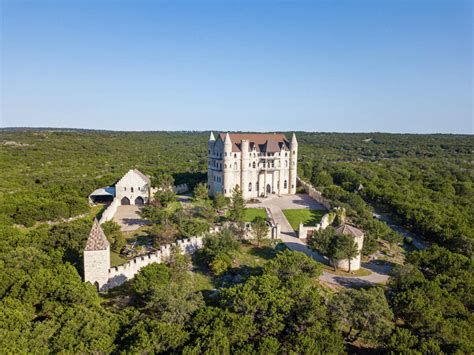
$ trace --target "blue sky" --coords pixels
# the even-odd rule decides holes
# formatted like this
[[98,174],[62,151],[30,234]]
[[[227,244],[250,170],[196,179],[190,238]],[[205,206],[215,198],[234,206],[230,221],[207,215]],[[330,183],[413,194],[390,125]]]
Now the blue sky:
[[287,130],[354,132],[374,131],[428,133],[436,132],[473,133],[472,90],[472,1],[431,0],[226,1],[63,0],[27,1],[1,0],[1,126],[65,127],[126,130],[244,130],[248,131]]

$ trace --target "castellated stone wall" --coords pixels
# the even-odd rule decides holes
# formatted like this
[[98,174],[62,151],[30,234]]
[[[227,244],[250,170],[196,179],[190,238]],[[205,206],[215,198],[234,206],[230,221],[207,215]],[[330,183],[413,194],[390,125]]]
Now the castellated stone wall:
[[116,198],[114,198],[114,199],[110,205],[104,210],[100,219],[99,223],[102,224],[107,221],[108,221],[112,220],[116,212],[118,207],[120,204],[120,200]]
[[[137,257],[124,264],[114,267],[110,267],[110,255],[109,258],[109,262],[104,270],[107,270],[107,277],[102,277],[101,282],[98,280],[84,279],[93,283],[98,282],[100,291],[105,291],[118,286],[131,279],[140,271],[140,269],[152,263],[160,263],[166,260],[171,254],[173,247],[178,246],[182,254],[191,254],[203,246],[203,237],[199,236],[197,237],[192,237],[187,239],[179,240],[175,243],[170,244],[163,246],[156,252]],[[101,274],[101,270],[97,270],[97,275]]]
[[304,188],[306,192],[309,196],[329,210],[332,208],[330,201],[323,197],[321,193],[317,190],[310,184],[305,182],[298,177],[297,180],[298,184],[300,184]]
[[298,237],[298,238],[305,239],[307,238],[308,232],[313,231],[311,232],[316,232],[320,230],[324,230],[325,229],[333,223],[334,219],[334,213],[327,213],[322,217],[321,222],[317,224],[314,226],[305,226],[301,223],[299,224]]

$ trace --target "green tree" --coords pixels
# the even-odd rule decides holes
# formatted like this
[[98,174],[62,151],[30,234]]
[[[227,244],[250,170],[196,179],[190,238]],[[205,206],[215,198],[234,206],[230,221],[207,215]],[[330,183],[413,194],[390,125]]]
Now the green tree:
[[239,223],[242,223],[244,218],[245,206],[245,202],[243,198],[242,193],[239,187],[237,186],[232,190],[232,195],[230,207],[230,216],[231,221]]
[[126,244],[126,240],[124,235],[121,229],[119,224],[113,221],[107,221],[102,224],[102,228],[108,240],[111,245],[111,249],[116,252],[120,252],[120,251]]
[[[353,341],[360,337],[373,341],[384,343],[387,338],[391,333],[393,326],[392,320],[393,314],[384,295],[382,288],[377,287],[373,287],[366,290],[348,289],[334,295],[330,302],[329,306],[330,310],[348,330],[346,336],[348,340]],[[355,335],[352,331],[356,331]]]
[[261,241],[266,238],[267,238],[269,232],[269,228],[267,224],[266,219],[260,216],[257,216],[252,223],[252,228],[254,236],[257,242],[257,246],[260,247]]
[[208,192],[207,185],[204,183],[201,183],[197,184],[193,191],[193,193],[195,200],[199,201],[200,200],[208,200],[209,197]]
[[223,211],[229,204],[228,198],[227,198],[221,193],[217,193],[214,197],[213,202],[214,208],[219,212]]
[[172,176],[168,174],[161,174],[152,179],[152,186],[158,188],[154,195],[155,200],[158,200],[162,205],[166,207],[172,202],[176,200],[176,195],[174,191],[174,180]]

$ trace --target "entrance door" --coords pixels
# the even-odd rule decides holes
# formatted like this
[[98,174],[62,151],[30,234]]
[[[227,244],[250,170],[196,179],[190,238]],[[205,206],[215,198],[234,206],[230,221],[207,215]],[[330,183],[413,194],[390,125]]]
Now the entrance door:
[[138,196],[135,200],[135,205],[144,205],[144,199],[140,196]]
[[267,184],[266,191],[268,194],[271,193],[271,188],[270,184]]
[[130,201],[127,197],[123,197],[121,200],[121,205],[130,205]]

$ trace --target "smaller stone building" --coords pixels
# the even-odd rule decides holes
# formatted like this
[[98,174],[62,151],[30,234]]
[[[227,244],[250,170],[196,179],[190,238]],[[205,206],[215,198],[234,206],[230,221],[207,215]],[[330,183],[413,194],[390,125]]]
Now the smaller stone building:
[[[351,271],[359,270],[361,265],[361,255],[363,244],[364,239],[364,235],[362,231],[355,227],[347,224],[342,224],[336,228],[336,233],[346,235],[353,236],[354,240],[357,245],[359,252],[357,256],[351,259]],[[336,267],[343,270],[348,271],[349,269],[349,263],[347,259],[341,259],[336,262]]]
[[97,219],[95,219],[92,226],[84,251],[84,280],[93,283],[96,287],[100,291],[103,285],[107,284],[109,278],[110,256],[110,245]]
[[143,205],[149,203],[150,199],[150,178],[142,173],[138,169],[134,169],[129,171],[115,184],[115,198],[120,201],[120,205]]

